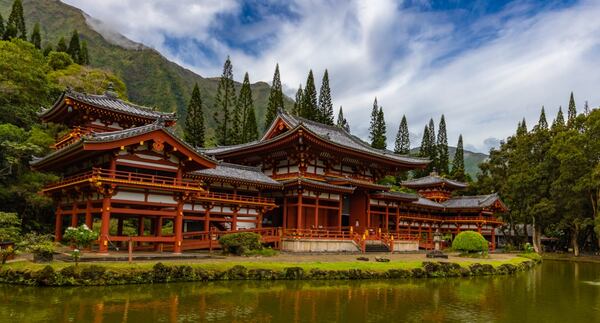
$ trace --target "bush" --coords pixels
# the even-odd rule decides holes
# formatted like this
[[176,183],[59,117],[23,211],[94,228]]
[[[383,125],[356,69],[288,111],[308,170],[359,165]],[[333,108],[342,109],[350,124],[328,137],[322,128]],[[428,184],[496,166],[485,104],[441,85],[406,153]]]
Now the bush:
[[219,242],[223,248],[223,252],[226,253],[238,255],[242,255],[249,252],[262,249],[261,238],[259,234],[251,232],[241,232],[239,233],[227,234],[220,237]]
[[0,242],[4,242],[8,241],[13,242],[17,242],[21,235],[21,221],[16,213],[10,213],[0,212]]
[[72,257],[75,261],[77,266],[79,259],[81,255],[81,249],[85,248],[90,246],[92,242],[98,239],[98,233],[93,231],[88,228],[86,224],[84,224],[76,228],[72,227],[68,227],[65,232],[63,239],[75,245],[78,249],[73,250]]
[[456,236],[452,244],[452,248],[455,250],[462,251],[467,253],[474,252],[483,252],[488,250],[488,243],[482,235],[476,232],[472,231],[463,231]]
[[27,251],[32,253],[34,257],[34,262],[47,262],[52,260],[55,249],[55,245],[53,241],[53,236],[48,234],[42,235],[35,233],[27,233],[24,237],[19,246],[23,248]]
[[53,51],[49,53],[48,57],[48,61],[47,63],[49,67],[53,70],[59,70],[64,69],[73,64],[74,63],[71,57],[66,53],[62,52],[57,52]]

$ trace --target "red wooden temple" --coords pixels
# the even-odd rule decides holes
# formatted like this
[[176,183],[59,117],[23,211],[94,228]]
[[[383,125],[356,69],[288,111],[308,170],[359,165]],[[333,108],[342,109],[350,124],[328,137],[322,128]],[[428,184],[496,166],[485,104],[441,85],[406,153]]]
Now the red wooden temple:
[[[44,188],[43,193],[52,197],[56,205],[55,237],[59,241],[65,228],[85,223],[90,227],[99,226],[98,251],[105,254],[125,241],[134,241],[136,250],[168,250],[178,253],[187,250],[218,247],[217,236],[234,232],[250,231],[260,233],[264,242],[289,251],[363,251],[381,248],[391,251],[431,248],[434,231],[453,235],[463,230],[477,230],[491,241],[491,249],[495,248],[495,228],[503,224],[495,215],[507,209],[497,195],[452,197],[452,191],[466,187],[465,183],[448,180],[435,174],[401,183],[416,193],[395,192],[377,182],[385,176],[425,167],[429,161],[374,148],[340,128],[303,119],[281,111],[260,140],[240,145],[201,149],[191,146],[177,136],[174,130],[176,116],[120,100],[110,89],[103,95],[91,95],[67,90],[52,107],[39,113],[42,121],[64,124],[71,130],[56,142],[53,153],[32,162],[33,169],[56,173],[62,179]],[[136,227],[135,234],[123,232],[125,227]]]

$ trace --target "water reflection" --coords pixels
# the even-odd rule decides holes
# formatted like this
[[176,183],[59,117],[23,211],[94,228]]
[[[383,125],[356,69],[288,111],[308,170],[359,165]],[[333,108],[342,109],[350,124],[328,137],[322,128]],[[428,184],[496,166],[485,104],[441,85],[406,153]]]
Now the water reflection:
[[542,267],[530,272],[508,277],[487,277],[467,279],[445,279],[398,281],[226,282],[72,288],[41,288],[0,286],[0,321],[19,322],[250,322],[335,322],[459,321],[480,322],[500,321],[505,322],[542,321],[591,322],[600,321],[600,287],[583,281],[600,282],[600,264],[573,264],[561,262],[546,262]]

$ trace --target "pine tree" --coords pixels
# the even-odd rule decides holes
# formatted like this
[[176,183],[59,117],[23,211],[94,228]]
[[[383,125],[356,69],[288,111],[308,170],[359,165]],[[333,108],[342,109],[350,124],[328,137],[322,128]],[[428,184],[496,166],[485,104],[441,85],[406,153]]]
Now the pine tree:
[[1,39],[4,35],[5,31],[4,21],[2,16],[0,13],[0,37]]
[[246,130],[246,142],[257,140],[259,137],[254,106],[251,106],[249,110],[247,111]]
[[377,114],[376,129],[377,139],[373,142],[372,146],[373,148],[382,149],[386,149],[387,147],[387,129],[384,116],[383,108],[381,106]]
[[443,175],[449,174],[449,156],[447,136],[445,117],[442,115],[440,120],[437,139],[437,168],[439,173]]
[[369,138],[371,142],[371,146],[375,147],[374,146],[378,138],[377,127],[378,117],[379,107],[378,105],[377,98],[375,97],[372,109],[370,121],[369,134]]
[[457,145],[456,150],[452,164],[452,168],[451,177],[456,180],[461,181],[465,181],[466,179],[465,173],[464,156],[463,140],[462,133],[459,137]]
[[349,133],[350,131],[350,129],[349,124],[344,116],[342,106],[340,106],[340,107],[337,118],[337,126],[343,129]]
[[41,49],[41,38],[40,27],[39,23],[36,23],[32,32],[30,39],[31,43],[38,49]]
[[333,113],[333,106],[331,96],[331,89],[330,91],[328,72],[326,68],[323,77],[319,95],[319,99],[318,106],[320,118],[319,122],[329,125],[333,125],[334,118]]
[[[254,114],[254,106],[248,73],[246,72],[242,85],[235,109],[234,108],[232,127],[234,139],[233,144],[248,142],[250,134],[257,134],[253,137],[258,137],[256,126],[256,118]],[[253,125],[249,125],[248,122],[252,118]],[[249,117],[250,113],[254,116]]]
[[80,53],[81,49],[79,39],[79,35],[77,31],[78,30],[74,30],[71,37],[67,51],[68,54],[70,55],[74,62],[80,64]]
[[14,0],[12,7],[11,12],[7,21],[6,30],[11,29],[11,37],[17,37],[23,40],[27,40],[26,26],[23,12],[23,8],[21,0]]
[[577,115],[576,107],[574,99],[573,92],[571,92],[569,102],[567,120],[567,124],[570,126],[572,126],[574,122]]
[[589,105],[587,100],[586,99],[584,106],[584,113],[586,116],[589,115],[590,111]]
[[297,92],[296,93],[294,105],[292,110],[292,114],[298,116],[300,116],[302,109],[302,102],[303,92],[302,85],[300,84]]
[[44,56],[48,56],[48,55],[53,49],[52,45],[48,43],[47,43],[43,50],[43,54]]
[[203,147],[205,140],[205,134],[204,117],[201,96],[197,82],[193,89],[190,101],[188,106],[186,120],[185,119],[184,136],[186,141],[195,147]]
[[232,142],[231,123],[231,111],[235,106],[236,99],[235,98],[235,93],[231,60],[230,60],[229,55],[224,63],[223,72],[218,85],[215,101],[214,117],[216,125],[215,138],[218,145],[228,145]]
[[528,132],[525,118],[523,118],[522,122],[519,123],[517,128],[516,135],[519,136],[526,134]]
[[278,109],[283,109],[284,105],[283,99],[282,86],[280,78],[279,65],[277,64],[274,74],[271,88],[265,117],[264,128],[266,130],[268,129],[273,121],[276,117]]
[[64,37],[61,37],[58,42],[56,47],[56,51],[59,52],[67,52],[68,50]]
[[421,142],[421,144],[419,150],[419,157],[428,157],[431,149],[430,148],[430,139],[429,128],[427,125],[424,127],[423,136]]
[[405,115],[403,115],[398,131],[395,142],[395,147],[394,152],[397,154],[408,154],[410,151],[410,136],[408,128],[407,121]]
[[318,104],[316,91],[313,74],[312,70],[310,70],[307,79],[306,86],[304,90],[302,97],[302,105],[300,113],[300,116],[313,121],[319,121]]
[[545,112],[544,106],[542,106],[540,116],[537,127],[539,128],[537,129],[541,129],[545,130],[548,129],[548,125],[546,117]]
[[564,128],[565,124],[564,116],[562,111],[562,107],[560,106],[556,117],[553,122],[551,129],[556,132],[561,130]]
[[428,169],[430,172],[438,168],[438,156],[436,140],[435,127],[433,119],[431,118],[429,122],[429,144],[428,142],[429,148],[428,157],[431,161],[431,162]]
[[89,56],[87,47],[87,43],[84,39],[81,44],[81,49],[79,57],[79,64],[84,65],[89,65]]

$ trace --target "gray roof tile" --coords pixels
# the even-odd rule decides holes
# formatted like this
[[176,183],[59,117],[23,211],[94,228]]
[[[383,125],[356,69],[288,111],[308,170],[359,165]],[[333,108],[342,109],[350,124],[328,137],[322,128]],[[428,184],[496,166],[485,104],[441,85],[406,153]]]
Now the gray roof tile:
[[465,188],[469,185],[466,183],[460,182],[441,177],[437,175],[431,175],[406,181],[402,181],[401,185],[408,187],[425,187],[439,185],[444,184],[451,187],[458,188]]
[[487,195],[468,196],[464,196],[454,197],[442,203],[443,206],[447,208],[483,208],[491,206],[498,200],[500,199],[499,195],[496,193]]

